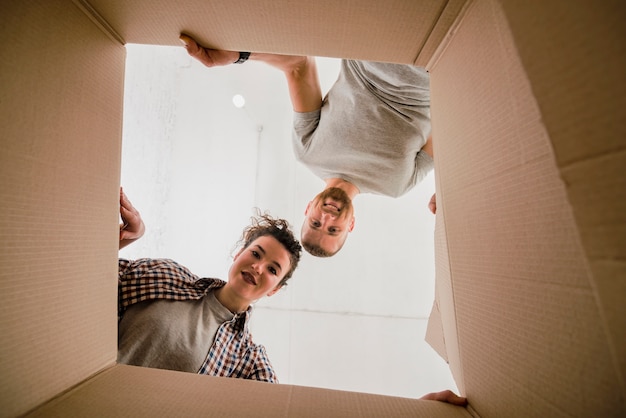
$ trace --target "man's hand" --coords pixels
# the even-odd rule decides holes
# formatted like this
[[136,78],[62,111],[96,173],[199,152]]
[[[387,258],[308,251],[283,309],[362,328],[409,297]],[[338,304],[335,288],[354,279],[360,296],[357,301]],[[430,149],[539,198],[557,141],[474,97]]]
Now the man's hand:
[[433,195],[430,200],[428,206],[430,210],[433,214],[436,214],[436,194],[433,194]]
[[465,397],[461,397],[457,395],[453,392],[449,390],[439,392],[426,394],[419,399],[426,400],[432,400],[444,402],[460,406],[467,406],[467,400]]
[[120,188],[120,214],[122,221],[120,225],[119,246],[120,249],[143,236],[145,230],[145,226],[139,212],[134,207],[124,193],[122,188]]
[[207,67],[222,66],[234,63],[239,57],[239,52],[235,51],[217,50],[203,47],[197,43],[194,39],[187,35],[181,34],[179,38],[184,45],[189,55],[195,58]]

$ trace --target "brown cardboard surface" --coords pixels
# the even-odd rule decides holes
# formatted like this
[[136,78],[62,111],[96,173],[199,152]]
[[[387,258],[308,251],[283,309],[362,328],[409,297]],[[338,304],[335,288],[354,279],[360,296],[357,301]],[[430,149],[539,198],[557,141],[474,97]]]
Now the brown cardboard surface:
[[[463,371],[459,354],[459,348],[456,313],[455,308],[452,279],[452,267],[450,263],[447,234],[445,220],[446,205],[438,204],[435,228],[435,252],[436,270],[435,299],[433,308],[439,314],[429,317],[428,328],[440,330],[442,334],[430,333],[425,336],[427,342],[448,362],[453,377],[461,394],[466,395],[465,380],[463,376]],[[439,176],[436,176],[437,200],[442,203],[445,195],[439,182]],[[440,354],[443,350],[445,355]]]
[[182,29],[204,44],[223,49],[339,57],[348,55],[353,58],[425,64],[447,31],[464,0],[404,0],[353,2],[326,0],[299,4],[286,0],[269,0],[249,2],[244,0],[218,1],[211,2],[196,0],[181,2],[159,2],[157,8],[151,0],[90,0],[91,4],[126,43],[179,45],[178,34]]
[[448,362],[445,340],[445,335],[443,329],[443,324],[439,307],[439,301],[440,299],[436,294],[429,318],[426,331],[425,339],[438,354],[447,362]]
[[0,266],[0,371],[0,416],[14,416],[34,407],[116,361],[115,276],[117,203],[120,151],[122,88],[125,52],[123,47],[110,41],[70,1],[50,1],[2,2],[0,8],[0,63],[0,121],[2,144],[0,148]]
[[532,13],[530,8],[512,1],[504,1],[503,5],[520,54],[551,138],[557,165],[563,178],[592,274],[594,290],[612,347],[612,360],[619,366],[622,397],[626,396],[626,318],[624,311],[626,288],[626,171],[626,53],[626,5],[620,1],[606,1],[599,5],[592,2],[578,1],[565,7],[556,3],[546,5],[545,12],[540,14]]
[[[0,230],[2,234],[0,297],[0,366],[0,415],[15,417],[72,388],[33,413],[37,415],[111,415],[120,411],[165,416],[174,409],[207,415],[207,392],[217,393],[215,411],[227,416],[235,405],[248,413],[274,415],[389,416],[393,413],[432,416],[468,415],[465,410],[437,403],[289,386],[280,386],[113,365],[116,352],[115,271],[124,54],[121,42],[175,45],[182,29],[217,47],[286,53],[353,57],[429,65],[432,72],[432,111],[435,142],[438,207],[436,234],[440,350],[444,350],[460,390],[468,396],[473,410],[480,416],[618,416],[624,413],[626,267],[624,262],[626,201],[624,90],[624,8],[620,2],[529,5],[508,0],[359,2],[225,1],[92,1],[34,0],[0,4],[1,70]],[[96,9],[98,17],[84,15]]]
[[122,365],[118,365],[103,372],[76,388],[27,415],[31,417],[65,417],[70,416],[125,417],[184,416],[223,417],[227,416],[248,417],[377,417],[471,417],[466,409],[438,402],[304,387],[271,384],[263,382],[207,376]]
[[[568,199],[566,186],[555,163],[548,123],[534,95],[500,5],[494,1],[473,1],[450,42],[432,67],[431,75],[433,127],[438,183],[438,216],[443,215],[445,227],[446,245],[437,253],[438,295],[445,296],[439,289],[447,280],[446,268],[449,264],[462,380],[458,385],[464,388],[474,410],[481,416],[559,416],[617,416],[624,412],[624,396],[620,384],[621,377],[614,361],[612,340],[606,332],[602,300],[597,297],[593,271],[589,267],[571,204],[583,204]],[[570,130],[584,129],[587,120],[569,115]],[[456,367],[449,353],[457,350],[446,333],[445,339],[452,371]]]

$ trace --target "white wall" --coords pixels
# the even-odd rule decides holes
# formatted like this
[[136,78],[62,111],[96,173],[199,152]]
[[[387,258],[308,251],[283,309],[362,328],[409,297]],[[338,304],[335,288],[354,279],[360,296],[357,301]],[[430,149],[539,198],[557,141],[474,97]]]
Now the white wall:
[[[293,159],[290,140],[291,108],[283,75],[266,65],[253,62],[208,70],[189,58],[182,48],[128,46],[122,174],[122,185],[148,225],[145,238],[120,252],[121,257],[167,257],[177,260],[201,276],[226,278],[235,244],[256,207],[287,219],[299,231],[307,201],[322,189],[324,183]],[[255,341],[265,344],[282,383],[413,397],[435,390],[457,389],[444,362],[423,340],[434,293],[433,218],[426,206],[434,190],[433,174],[403,198],[396,199],[362,194],[355,199],[356,226],[340,254],[330,259],[317,259],[304,252],[301,264],[287,288],[257,304],[252,325]],[[324,92],[334,82],[338,69],[338,60],[318,59]],[[239,110],[232,105],[233,94],[244,94],[246,106]]]

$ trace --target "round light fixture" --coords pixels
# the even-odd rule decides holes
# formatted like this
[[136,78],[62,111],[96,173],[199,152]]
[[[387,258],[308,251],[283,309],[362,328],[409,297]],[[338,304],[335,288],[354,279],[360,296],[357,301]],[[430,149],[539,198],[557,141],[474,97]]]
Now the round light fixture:
[[238,108],[242,108],[245,104],[245,99],[242,95],[238,94],[235,94],[232,99],[234,106]]

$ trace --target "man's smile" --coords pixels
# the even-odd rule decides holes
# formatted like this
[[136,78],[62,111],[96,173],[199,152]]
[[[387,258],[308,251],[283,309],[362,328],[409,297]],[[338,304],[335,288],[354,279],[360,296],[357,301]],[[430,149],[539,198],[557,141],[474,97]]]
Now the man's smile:
[[334,211],[338,213],[341,212],[341,209],[340,205],[332,201],[328,201],[323,204],[323,207],[328,210]]

